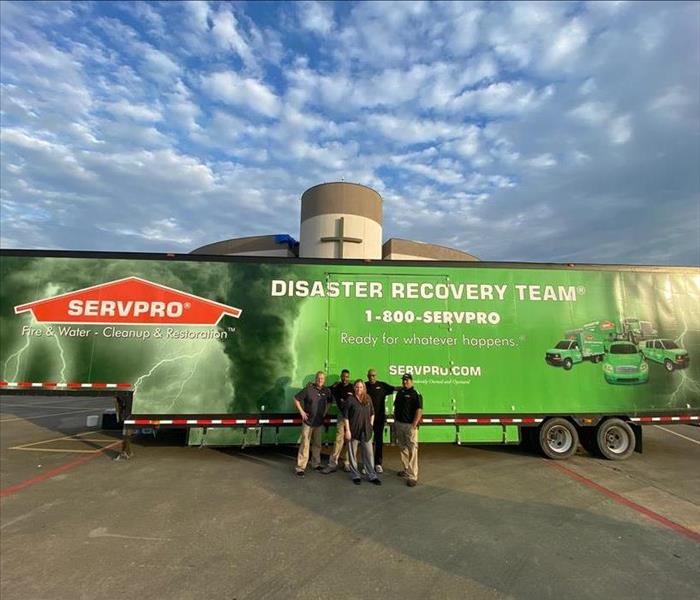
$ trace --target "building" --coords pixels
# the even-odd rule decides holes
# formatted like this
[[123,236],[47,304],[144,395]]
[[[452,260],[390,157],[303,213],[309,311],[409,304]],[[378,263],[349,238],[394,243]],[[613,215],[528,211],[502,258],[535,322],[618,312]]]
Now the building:
[[404,239],[392,238],[383,243],[383,202],[381,197],[374,189],[358,184],[343,182],[322,183],[306,190],[301,198],[300,241],[286,234],[256,236],[230,239],[212,243],[193,250],[194,254],[232,255],[343,259],[390,260],[478,261],[477,257],[462,251],[439,245]]

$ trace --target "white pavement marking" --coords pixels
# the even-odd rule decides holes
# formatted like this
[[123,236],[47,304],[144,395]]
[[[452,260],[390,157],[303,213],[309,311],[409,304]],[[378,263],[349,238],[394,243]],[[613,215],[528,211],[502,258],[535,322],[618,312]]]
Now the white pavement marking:
[[34,416],[28,417],[18,417],[14,418],[0,419],[0,423],[10,422],[17,421],[27,421],[58,416],[69,414],[72,414],[84,412],[89,412],[101,410],[105,407],[100,407],[92,408],[88,408],[64,412],[45,415]]
[[655,425],[655,427],[669,433],[698,445],[700,445],[700,441],[694,439],[661,426],[657,425]]
[[104,537],[108,537],[126,539],[136,540],[153,541],[168,541],[173,538],[155,537],[149,537],[135,536],[119,534],[108,533],[107,528],[103,527],[99,527],[90,531],[87,536],[91,538]]

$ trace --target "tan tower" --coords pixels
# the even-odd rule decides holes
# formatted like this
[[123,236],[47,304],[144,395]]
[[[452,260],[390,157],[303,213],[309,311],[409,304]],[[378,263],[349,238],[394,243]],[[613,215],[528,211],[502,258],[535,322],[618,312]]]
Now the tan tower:
[[335,182],[317,185],[305,191],[301,199],[301,219],[299,256],[303,258],[337,258],[382,259],[382,198],[377,192],[363,185],[343,182]]

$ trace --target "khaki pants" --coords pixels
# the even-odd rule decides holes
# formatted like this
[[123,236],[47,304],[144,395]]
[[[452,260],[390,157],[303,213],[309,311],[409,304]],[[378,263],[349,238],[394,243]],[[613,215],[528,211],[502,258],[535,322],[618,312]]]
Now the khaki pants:
[[347,447],[344,436],[345,432],[342,421],[339,418],[336,428],[336,434],[333,452],[332,453],[329,459],[329,467],[337,467],[339,459],[342,458],[344,462],[347,462]]
[[305,471],[309,458],[309,447],[311,444],[311,459],[312,469],[321,465],[321,454],[322,426],[312,427],[306,424],[302,424],[301,438],[298,452],[297,465],[297,470]]
[[408,479],[417,481],[418,477],[418,430],[413,428],[410,423],[395,422],[396,442],[400,449],[400,455],[404,470],[407,474]]

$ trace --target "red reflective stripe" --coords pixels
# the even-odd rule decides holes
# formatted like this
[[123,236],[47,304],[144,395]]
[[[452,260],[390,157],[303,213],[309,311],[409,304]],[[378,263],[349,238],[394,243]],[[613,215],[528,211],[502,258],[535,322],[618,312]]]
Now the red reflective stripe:
[[152,424],[152,421],[148,419],[136,419],[135,421],[134,419],[134,424],[139,425],[147,425]]
[[32,387],[32,383],[30,382],[18,382],[17,386],[23,388]]
[[229,425],[235,425],[236,423],[236,419],[222,419],[222,424]]
[[71,382],[67,384],[68,389],[69,388],[80,388],[82,387],[81,383],[73,382]]
[[256,419],[246,419],[245,424],[248,425],[254,425],[258,423],[258,420]]
[[185,425],[187,424],[187,420],[185,419],[174,419],[172,422],[173,425]]
[[432,423],[445,423],[447,419],[443,418],[433,418],[432,421]]
[[489,418],[477,418],[477,423],[482,424],[489,424],[491,423],[491,419]]
[[58,383],[54,382],[45,382],[41,384],[43,385],[41,386],[49,388],[56,387]]
[[197,420],[197,424],[200,425],[210,425],[212,421],[210,420],[212,419],[200,419],[202,420]]
[[117,383],[117,388],[130,388],[133,386],[129,383]]
[[105,383],[94,383],[90,385],[94,388],[106,388],[107,384]]
[[8,382],[6,381],[0,381],[0,387],[4,387],[8,386]]

